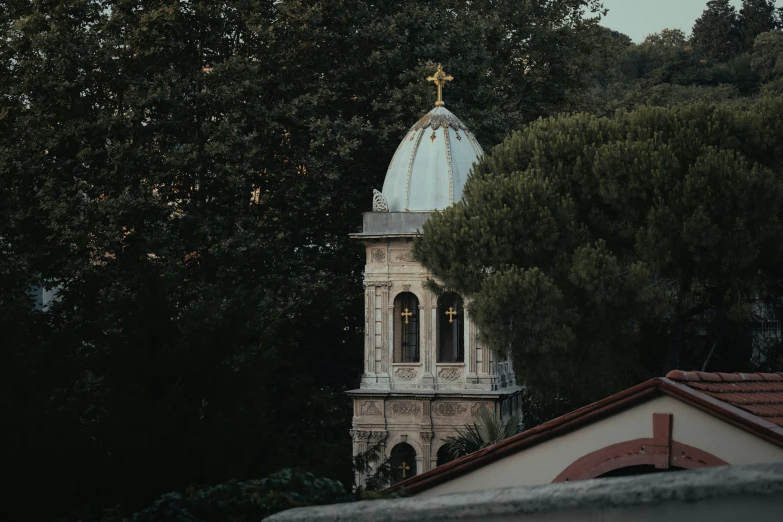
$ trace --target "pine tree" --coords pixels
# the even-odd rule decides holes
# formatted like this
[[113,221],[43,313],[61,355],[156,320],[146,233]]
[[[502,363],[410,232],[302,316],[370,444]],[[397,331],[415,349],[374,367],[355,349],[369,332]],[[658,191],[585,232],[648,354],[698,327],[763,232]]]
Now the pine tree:
[[723,62],[727,61],[738,53],[740,49],[740,39],[736,9],[729,4],[729,0],[709,0],[707,4],[707,8],[694,24],[692,31],[691,38],[694,48],[708,58]]
[[762,301],[780,317],[783,288],[778,268],[783,261],[783,182],[780,178],[783,98],[761,100],[748,109],[703,103],[666,108],[646,107],[605,118],[579,114],[540,120],[511,135],[479,163],[465,187],[463,201],[429,218],[414,251],[443,287],[459,292],[471,299],[470,312],[487,343],[499,352],[511,351],[517,373],[539,403],[549,403],[551,413],[582,405],[674,368],[743,371],[758,369],[751,360],[751,329]]
[[741,44],[743,52],[752,52],[754,41],[759,34],[778,28],[777,14],[774,1],[770,0],[743,0],[738,19]]
[[764,83],[763,90],[769,92],[779,93],[783,92],[783,31],[771,31],[760,34],[756,39],[754,45],[751,63],[754,73],[758,75]]

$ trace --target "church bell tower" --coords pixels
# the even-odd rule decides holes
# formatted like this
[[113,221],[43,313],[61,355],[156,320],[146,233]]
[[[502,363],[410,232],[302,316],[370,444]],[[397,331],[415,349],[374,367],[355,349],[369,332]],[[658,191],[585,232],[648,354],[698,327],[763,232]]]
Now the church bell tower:
[[[456,116],[446,109],[442,100],[442,87],[452,79],[439,65],[435,74],[427,79],[437,86],[438,96],[434,109],[425,115],[408,131],[391,159],[381,193],[374,190],[373,211],[363,214],[363,230],[351,237],[362,241],[366,248],[365,285],[365,327],[364,368],[359,389],[347,392],[353,400],[352,438],[354,455],[364,452],[369,446],[384,441],[383,450],[392,467],[393,483],[434,468],[448,459],[442,448],[445,438],[456,433],[455,429],[474,423],[474,417],[482,407],[504,420],[520,407],[520,388],[516,383],[511,362],[478,343],[477,329],[467,312],[465,298],[455,293],[436,295],[427,290],[424,284],[431,275],[411,254],[412,243],[431,213],[440,211],[460,200],[469,171],[483,152],[476,138]],[[361,485],[365,477],[356,477]]]

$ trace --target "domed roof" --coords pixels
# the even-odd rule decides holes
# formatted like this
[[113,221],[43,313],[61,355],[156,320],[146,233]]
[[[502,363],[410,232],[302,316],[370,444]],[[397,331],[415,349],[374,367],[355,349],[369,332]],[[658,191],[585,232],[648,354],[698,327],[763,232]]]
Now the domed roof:
[[472,166],[484,152],[475,137],[457,117],[441,105],[437,107],[424,116],[410,129],[393,156],[387,172],[382,191],[390,212],[442,210],[462,198],[462,190]]

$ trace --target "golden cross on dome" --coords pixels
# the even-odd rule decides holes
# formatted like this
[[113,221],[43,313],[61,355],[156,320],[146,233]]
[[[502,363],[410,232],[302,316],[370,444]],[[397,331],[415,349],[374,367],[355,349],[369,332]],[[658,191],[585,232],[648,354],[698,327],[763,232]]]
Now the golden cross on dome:
[[449,322],[452,323],[453,321],[453,317],[459,313],[452,308],[454,307],[450,307],[448,311],[445,312],[445,314],[449,316]]
[[405,308],[405,310],[402,314],[401,312],[401,316],[405,317],[405,324],[409,324],[409,316],[410,318],[413,314],[414,313],[410,312],[408,308]]
[[410,466],[407,465],[406,462],[403,461],[401,465],[398,468],[402,470],[402,478],[405,479],[406,477],[406,472],[411,469]]
[[437,87],[438,91],[438,98],[435,104],[436,107],[440,107],[445,105],[442,99],[442,88],[445,83],[453,80],[453,76],[447,74],[443,71],[441,63],[439,64],[436,71],[434,75],[427,77],[427,81],[433,81]]

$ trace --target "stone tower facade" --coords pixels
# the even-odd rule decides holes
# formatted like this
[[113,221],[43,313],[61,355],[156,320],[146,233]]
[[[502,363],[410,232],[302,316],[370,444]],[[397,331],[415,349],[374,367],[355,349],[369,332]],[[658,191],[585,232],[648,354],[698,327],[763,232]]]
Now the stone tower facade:
[[[446,460],[445,452],[439,451],[447,437],[471,422],[482,407],[504,419],[520,408],[520,387],[516,385],[512,364],[481,344],[463,298],[455,294],[436,295],[426,289],[425,283],[431,275],[412,255],[411,244],[429,215],[459,200],[469,170],[482,150],[471,133],[442,103],[416,123],[403,140],[391,162],[382,193],[376,191],[372,211],[364,214],[362,232],[351,236],[364,243],[366,250],[365,281],[365,333],[364,366],[360,387],[347,393],[353,400],[352,438],[354,455],[364,452],[371,445],[381,443],[397,480],[428,471]],[[361,485],[366,477],[356,477]]]

